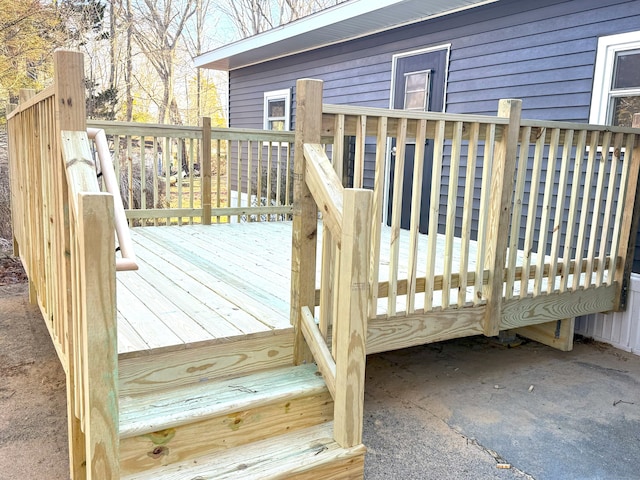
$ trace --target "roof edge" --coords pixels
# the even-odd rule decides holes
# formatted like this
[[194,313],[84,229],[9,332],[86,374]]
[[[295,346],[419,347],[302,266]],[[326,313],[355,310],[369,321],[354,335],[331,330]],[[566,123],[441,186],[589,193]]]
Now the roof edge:
[[[196,67],[217,70],[230,71],[273,60],[349,41],[401,27],[475,8],[481,6],[497,2],[500,0],[480,0],[471,4],[462,5],[446,10],[397,23],[364,30],[360,33],[330,41],[318,42],[308,47],[296,48],[294,39],[302,35],[320,31],[337,23],[344,22],[362,15],[371,14],[380,10],[394,7],[408,0],[356,0],[342,3],[292,22],[258,34],[209,51],[194,58]],[[285,43],[290,43],[295,46],[280,48],[280,53],[262,57],[260,60],[242,61],[235,65],[231,65],[231,59],[261,47]]]

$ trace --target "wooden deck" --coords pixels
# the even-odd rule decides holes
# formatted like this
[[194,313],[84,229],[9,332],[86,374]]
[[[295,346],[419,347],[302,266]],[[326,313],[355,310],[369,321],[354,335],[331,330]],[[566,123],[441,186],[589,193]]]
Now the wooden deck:
[[[230,224],[132,228],[131,233],[140,270],[117,273],[118,345],[120,358],[136,356],[145,352],[181,349],[243,337],[258,337],[291,330],[290,320],[291,222],[231,223]],[[391,229],[383,226],[379,278],[382,283],[389,278],[389,248]],[[409,231],[400,230],[399,278],[407,278],[409,246]],[[435,272],[442,275],[444,267],[444,241],[439,241]],[[386,315],[388,298],[379,298],[377,315]],[[419,255],[423,257],[428,235],[420,234],[418,244]],[[471,242],[469,271],[475,271],[475,242]],[[396,311],[403,311],[406,306],[406,296],[398,295],[396,302]],[[460,260],[459,249],[454,249],[452,263],[456,269]],[[467,300],[473,302],[474,286],[468,286]],[[441,292],[434,292],[434,305],[441,305]],[[425,275],[427,265],[422,265],[417,275]],[[423,307],[418,296],[416,308]],[[458,291],[452,290],[452,300]]]
[[257,337],[292,328],[289,319],[291,223],[286,222],[226,224],[210,226],[194,225],[190,226],[133,228],[131,233],[139,266],[139,271],[117,273],[118,349],[121,358],[143,352],[192,347],[203,343],[213,343],[239,337]]

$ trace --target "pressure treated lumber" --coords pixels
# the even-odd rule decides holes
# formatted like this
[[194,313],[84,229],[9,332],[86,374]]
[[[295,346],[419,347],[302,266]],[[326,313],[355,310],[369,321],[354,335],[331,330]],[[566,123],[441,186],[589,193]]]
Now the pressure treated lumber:
[[264,479],[284,479],[301,480],[305,479],[324,480],[347,480],[363,478],[365,448],[362,444],[351,448],[341,448],[331,438],[332,423],[328,422],[321,425],[283,435],[242,447],[241,453],[234,449],[201,457],[163,468],[123,477],[123,480],[181,480],[185,478],[196,478],[226,480]]
[[[618,253],[621,257],[626,259],[624,266],[617,269],[615,275],[615,279],[619,286],[614,303],[616,311],[626,310],[628,292],[636,243],[636,233],[640,225],[640,188],[638,188],[638,178],[640,174],[640,142],[636,136],[632,151],[631,148],[631,141],[627,147],[627,152],[631,150],[632,160],[629,168],[627,189],[625,195],[623,215]],[[640,128],[640,112],[633,115],[633,128]],[[633,204],[633,208],[628,207]]]
[[240,339],[234,341],[226,340],[191,345],[187,348],[175,349],[165,349],[157,352],[120,355],[119,366],[119,388],[121,395],[125,396],[176,388],[198,381],[234,376],[244,375],[260,370],[269,369],[291,364],[293,357],[293,332],[290,328],[276,334]]
[[616,284],[606,286],[560,293],[555,293],[515,300],[508,300],[503,303],[502,314],[500,324],[500,330],[505,330],[532,325],[599,312],[610,311],[613,307],[614,298],[616,289]]
[[501,311],[503,282],[503,275],[508,239],[511,205],[513,190],[513,181],[516,169],[516,159],[522,101],[510,99],[500,101],[498,112],[498,117],[508,118],[508,124],[505,128],[502,139],[497,143],[492,171],[491,192],[490,203],[488,212],[487,239],[488,237],[486,264],[489,271],[489,284],[486,291],[487,305],[484,321],[484,333],[488,336],[498,335]]
[[82,315],[82,354],[85,361],[83,384],[85,402],[84,411],[87,416],[84,422],[84,432],[86,440],[87,476],[91,479],[117,478],[119,474],[118,456],[116,450],[118,443],[118,396],[117,379],[118,375],[115,312],[115,259],[113,255],[114,236],[113,225],[113,200],[110,194],[79,194],[78,205],[78,216],[80,220],[78,232],[80,263],[82,287],[80,300]]
[[294,159],[294,203],[291,270],[291,301],[290,318],[294,328],[294,360],[296,364],[312,360],[312,356],[304,341],[304,336],[301,329],[301,307],[314,305],[316,282],[316,254],[318,229],[316,204],[306,183],[306,172],[304,144],[320,144],[322,107],[322,81],[305,79],[296,81],[296,129]]
[[122,473],[126,475],[180,462],[206,454],[223,451],[330,421],[333,415],[333,402],[314,365],[305,365],[298,367],[290,366],[239,377],[229,377],[220,381],[198,382],[178,389],[166,390],[121,399],[120,452]]
[[345,448],[356,446],[362,442],[362,437],[364,406],[364,394],[369,286],[369,220],[371,216],[373,193],[367,190],[344,189],[344,205],[345,221],[343,225],[340,258],[337,316],[334,331],[336,338],[336,382],[335,395],[334,434],[336,442]]
[[512,331],[526,338],[533,340],[561,351],[571,351],[573,348],[573,342],[575,322],[575,318],[568,318],[530,326],[518,328]]

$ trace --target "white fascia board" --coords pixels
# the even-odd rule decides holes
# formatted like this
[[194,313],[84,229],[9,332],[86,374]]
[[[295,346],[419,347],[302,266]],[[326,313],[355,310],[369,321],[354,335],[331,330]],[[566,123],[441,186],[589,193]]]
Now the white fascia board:
[[[351,0],[271,30],[232,43],[203,54],[194,58],[196,67],[227,71],[302,52],[362,37],[406,25],[499,1],[493,0]],[[342,36],[336,36],[336,30],[345,32]],[[416,8],[420,11],[421,15],[415,15]],[[338,24],[345,28],[337,29]]]

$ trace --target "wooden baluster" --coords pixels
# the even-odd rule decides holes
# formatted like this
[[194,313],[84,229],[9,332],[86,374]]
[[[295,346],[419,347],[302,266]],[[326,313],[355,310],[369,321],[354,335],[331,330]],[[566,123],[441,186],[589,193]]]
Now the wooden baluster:
[[486,300],[485,294],[484,277],[485,270],[486,246],[490,240],[487,235],[487,213],[489,209],[491,178],[493,167],[495,144],[496,125],[493,123],[487,125],[483,156],[480,203],[478,225],[478,237],[475,280],[473,300],[475,306]]
[[[445,239],[445,247],[443,277],[442,298],[442,308],[448,308],[450,304],[451,290],[451,278],[454,250],[453,245],[455,230],[458,181],[459,173],[463,126],[462,122],[455,122],[452,143],[452,148],[449,175],[449,185],[447,195],[447,205]],[[458,269],[459,273],[462,270]]]
[[[200,126],[202,130],[201,162],[200,166],[201,182],[201,193],[202,223],[205,225],[211,225],[211,210],[212,206],[211,189],[211,177],[212,173],[211,160],[211,118],[203,116],[200,120]],[[219,176],[219,172],[216,174]]]
[[[378,297],[378,288],[382,223],[384,204],[385,172],[385,167],[387,156],[387,135],[388,121],[387,117],[379,117],[378,124],[376,147],[375,174],[374,178],[373,217],[371,228],[370,287],[369,310],[369,318],[375,317],[377,313]],[[344,131],[344,119],[343,115],[342,127]],[[343,177],[338,173],[341,179]]]
[[460,266],[459,271],[460,272],[458,294],[458,307],[464,307],[467,301],[467,288],[469,281],[468,277],[469,267],[469,250],[471,239],[471,224],[473,213],[474,190],[478,150],[479,131],[480,126],[477,122],[471,123],[468,146],[466,173],[464,196],[464,201],[461,234]]
[[433,306],[435,285],[434,279],[438,240],[439,213],[442,167],[443,160],[446,122],[440,119],[436,124],[434,139],[434,147],[430,204],[427,246],[426,273],[424,308],[425,312],[433,310]]
[[[515,279],[517,267],[517,256],[519,248],[520,230],[526,176],[528,164],[531,127],[524,127],[521,132],[521,142],[517,169],[516,182],[513,205],[513,212],[511,222],[510,239],[508,252],[506,288],[505,299],[509,299],[513,297],[515,285]],[[521,289],[524,282],[524,276],[521,276]],[[528,282],[528,274],[526,278]]]
[[414,158],[414,164],[411,205],[410,234],[409,254],[408,258],[407,291],[407,303],[406,314],[412,314],[415,310],[416,282],[417,276],[418,245],[419,233],[419,228],[421,213],[422,186],[424,169],[424,155],[426,140],[426,136],[427,120],[420,120],[416,125],[417,131],[415,136],[416,140]]
[[583,167],[586,142],[586,130],[580,130],[578,134],[573,172],[573,176],[568,215],[567,229],[565,239],[563,262],[563,271],[561,277],[560,288],[560,292],[565,292],[568,287],[568,280],[573,264],[573,275],[572,277],[574,285],[578,280],[580,273],[577,263],[573,260],[571,255],[572,247],[575,243],[574,238],[574,233],[578,212],[577,208],[578,204],[581,174]]
[[402,199],[404,172],[405,152],[407,133],[407,118],[402,118],[398,120],[398,126],[396,136],[396,145],[394,175],[390,241],[389,280],[387,315],[389,317],[395,316],[397,308],[398,276],[399,260],[400,229],[401,225]]

